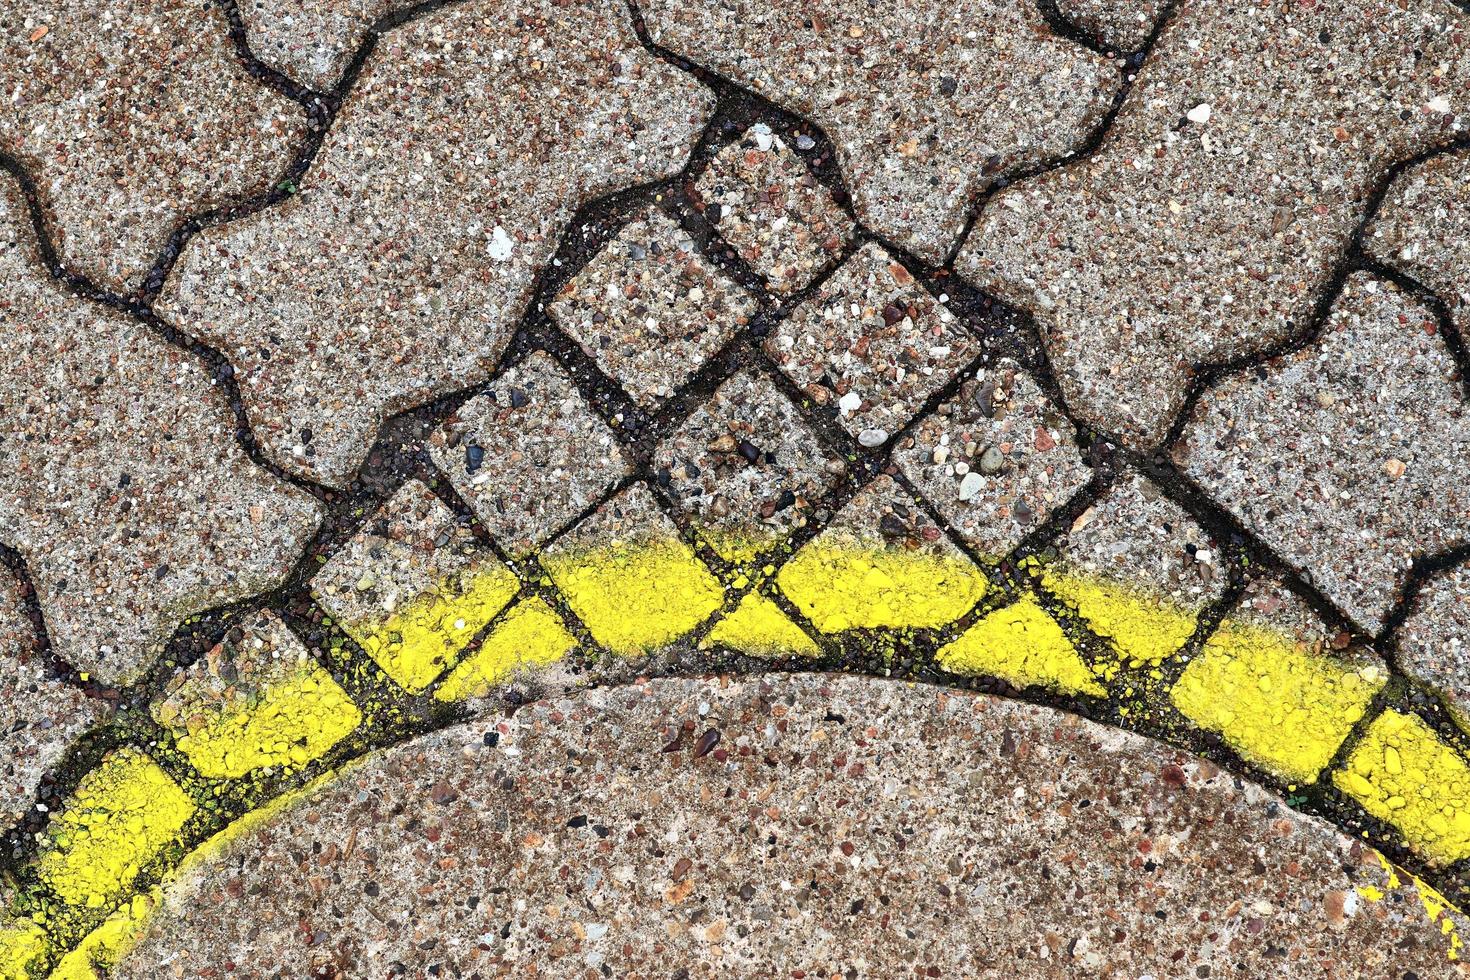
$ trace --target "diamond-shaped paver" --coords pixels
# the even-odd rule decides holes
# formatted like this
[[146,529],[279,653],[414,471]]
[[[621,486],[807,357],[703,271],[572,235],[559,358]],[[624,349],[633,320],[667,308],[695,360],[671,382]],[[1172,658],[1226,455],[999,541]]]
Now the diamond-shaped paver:
[[302,107],[253,79],[235,53],[223,9],[187,0],[21,0],[0,7],[0,151],[15,155],[35,178],[63,262],[107,287],[125,291],[138,287],[177,226],[190,216],[270,189],[284,172],[307,125]]
[[413,693],[424,689],[443,672],[458,653],[515,597],[520,585],[512,572],[421,483],[410,480],[317,574],[310,583],[314,597],[395,682]]
[[1381,629],[1416,555],[1440,553],[1470,540],[1470,415],[1455,363],[1429,309],[1387,282],[1359,272],[1348,279],[1317,341],[1263,368],[1230,377],[1202,397],[1173,456],[1190,476],[1279,554],[1311,575],[1314,585],[1369,632]]
[[834,201],[831,192],[817,180],[800,157],[764,124],[758,124],[723,149],[694,186],[710,221],[716,224],[721,236],[736,249],[741,258],[764,277],[771,289],[785,295],[802,289],[837,256],[853,232],[853,222]]
[[700,534],[719,554],[732,561],[751,560],[779,543],[793,529],[803,526],[810,518],[817,498],[828,491],[846,469],[841,457],[826,449],[789,400],[766,377],[744,371],[728,381],[659,446],[653,458],[661,484],[692,521]]
[[793,313],[774,328],[765,345],[766,352],[787,376],[821,403],[837,408],[841,424],[866,447],[880,446],[913,415],[928,397],[952,379],[978,353],[978,344],[951,312],[920,285],[905,266],[874,243],[864,245]]
[[1029,592],[1012,604],[989,614],[974,624],[957,639],[941,648],[936,655],[937,663],[955,674],[997,676],[1018,687],[1041,686],[1067,694],[1081,693],[1101,697],[1107,693],[1060,626],[1041,606]]
[[643,484],[634,484],[613,498],[542,552],[539,560],[567,601],[598,643],[617,654],[632,656],[650,652],[684,637],[700,625],[723,603],[723,586],[681,538],[674,523],[660,511],[652,493]]
[[1470,731],[1470,566],[1462,566],[1452,572],[1435,577],[1424,585],[1411,612],[1397,633],[1398,662],[1407,674],[1428,686],[1446,700],[1460,725]]
[[356,48],[365,38],[371,25],[380,18],[397,10],[413,6],[415,0],[314,0],[306,4],[298,0],[240,0],[237,6],[253,53],[261,60],[300,82],[319,90],[327,90],[336,86]]
[[1470,150],[1434,157],[1402,173],[1390,188],[1364,241],[1365,247],[1378,259],[1410,274],[1435,291],[1449,307],[1463,337],[1470,337],[1470,214]]
[[857,629],[915,629],[945,626],[966,613],[981,599],[989,585],[980,569],[954,545],[895,481],[884,475],[863,489],[840,511],[826,530],[803,546],[779,571],[777,581],[782,591],[822,633],[837,633]]
[[1226,583],[1215,543],[1189,515],[1140,474],[1129,471],[1074,523],[1056,544],[1061,557],[1043,571],[1043,585],[1075,610],[1093,631],[1109,639],[1123,656],[1137,664],[1156,663],[1177,651],[1194,633],[1200,611],[1223,594]]
[[911,441],[897,449],[893,455],[906,476],[964,538],[981,553],[995,557],[1009,553],[1025,535],[1087,484],[1092,474],[1077,448],[1073,424],[1044,396],[1030,376],[1016,363],[1005,358],[963,383],[956,397],[919,422],[910,433]]
[[75,738],[110,712],[107,705],[50,676],[45,659],[35,649],[36,637],[21,600],[19,581],[0,565],[0,834],[33,807],[33,796],[42,777],[56,765]]
[[109,307],[82,300],[51,277],[43,265],[16,182],[0,173],[0,406],[0,540],[16,548],[26,560],[54,652],[76,668],[111,686],[129,683],[147,668],[181,620],[192,614],[273,588],[285,577],[317,526],[321,512],[313,498],[254,465],[235,439],[237,421],[201,359],[161,338],[152,328]]
[[700,254],[691,238],[665,213],[653,209],[632,221],[564,287],[548,309],[553,319],[575,339],[602,370],[621,384],[638,402],[648,406],[670,396],[743,326],[756,309],[755,298]]
[[362,715],[356,706],[283,621],[269,611],[261,611],[234,625],[221,642],[171,680],[163,695],[150,706],[152,717],[177,735],[177,746],[201,774],[213,778],[238,778],[263,767],[299,767],[322,755],[359,725]]
[[486,390],[464,404],[428,441],[433,460],[499,543],[515,556],[525,556],[572,521],[629,473],[629,464],[613,433],[585,400],[572,381],[548,354],[538,351],[519,364],[502,372]]
[[1035,315],[1063,394],[1075,414],[1141,450],[1161,442],[1184,404],[1194,367],[1247,357],[1295,335],[1308,325],[1377,189],[1392,165],[1465,136],[1470,54],[1466,13],[1446,0],[1325,0],[1286,4],[1191,2],[1178,4],[1096,154],[1008,188],[988,201],[955,266],[958,272],[986,291]]
[[1121,74],[1103,57],[1050,32],[1036,3],[1000,0],[911,0],[905,3],[855,3],[848,0],[646,0],[640,4],[654,41],[818,123],[833,140],[859,215],[874,231],[938,265],[962,231],[978,195],[1018,170],[1077,150],[1101,121],[1121,83]]
[[452,391],[474,387],[492,374],[529,300],[534,283],[577,209],[595,197],[676,173],[696,140],[713,101],[706,88],[641,47],[625,5],[604,0],[476,0],[429,9],[380,37],[294,196],[280,205],[190,238],[158,302],[159,313],[179,329],[218,348],[229,358],[261,450],[288,470],[337,487],[350,483],[385,417]]

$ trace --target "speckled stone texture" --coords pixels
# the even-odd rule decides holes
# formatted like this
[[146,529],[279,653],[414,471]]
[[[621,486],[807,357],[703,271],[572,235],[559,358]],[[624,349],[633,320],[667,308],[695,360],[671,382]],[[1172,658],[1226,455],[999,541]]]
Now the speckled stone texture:
[[413,6],[413,0],[240,0],[238,7],[251,49],[260,60],[299,82],[319,90],[328,90],[336,86],[358,46],[364,41],[370,28],[380,17]]
[[[710,976],[1011,977],[1449,976],[1448,943],[1408,883],[1394,890],[1373,852],[1251,783],[1163,746],[1038,706],[865,678],[794,675],[763,680],[669,680],[527,705],[513,715],[449,729],[384,753],[306,795],[193,871],[171,892],[147,936],[113,975],[118,978],[452,976]],[[720,738],[707,755],[696,751],[709,730]]]
[[794,312],[775,326],[763,347],[773,362],[817,403],[837,408],[841,425],[869,449],[883,444],[921,408],[925,400],[959,373],[978,352],[980,346],[954,315],[922,286],[902,263],[872,242],[858,250]]
[[810,519],[818,497],[830,490],[847,468],[842,458],[824,445],[791,402],[768,378],[744,371],[725,383],[657,448],[653,461],[660,486],[691,519],[697,531],[720,555],[734,561],[764,553]]
[[1365,239],[1365,248],[1377,258],[1418,279],[1447,304],[1463,338],[1470,335],[1470,214],[1470,152],[1442,154],[1405,171],[1392,185]]
[[991,0],[922,0],[901,5],[873,5],[827,0],[795,5],[779,0],[650,0],[641,4],[653,40],[817,122],[834,141],[860,217],[875,230],[934,264],[944,262],[979,194],[1022,168],[1076,151],[1100,123],[1122,79],[1104,57],[1050,33],[1035,4]]
[[0,359],[0,540],[18,550],[28,565],[56,655],[105,684],[127,684],[145,669],[181,620],[198,611],[265,591],[282,581],[317,526],[320,510],[313,499],[254,465],[235,440],[236,420],[199,358],[162,340],[150,327],[101,305],[81,300],[46,274],[15,182],[0,176],[0,334],[6,338],[5,356]]
[[34,795],[43,775],[51,771],[77,736],[109,713],[109,706],[52,677],[45,657],[36,650],[37,638],[22,601],[20,583],[9,570],[0,565],[0,834],[34,807]]
[[1410,676],[1428,686],[1445,699],[1463,727],[1470,728],[1470,566],[1462,566],[1431,579],[1424,585],[1410,614],[1397,632],[1398,663]]
[[784,295],[802,289],[838,255],[853,232],[853,223],[809,170],[802,158],[765,124],[757,124],[737,140],[724,147],[695,184],[696,197],[707,218],[717,226],[720,236],[736,249],[742,259],[765,278],[770,289]]
[[681,166],[712,104],[699,84],[641,49],[624,7],[604,0],[482,0],[432,11],[386,34],[379,42],[294,199],[253,217],[208,231],[191,240],[161,298],[160,311],[181,329],[222,349],[231,359],[261,447],[284,467],[334,486],[349,483],[385,416],[488,377],[517,323],[536,273],[550,256],[573,210],[596,195],[669,175]]
[[629,464],[613,433],[588,404],[569,377],[550,356],[540,351],[501,373],[485,391],[466,402],[429,439],[429,451],[435,463],[502,546],[517,557],[528,554],[594,504],[630,471]]
[[1138,50],[1144,45],[1168,6],[1167,0],[1056,0],[1056,6],[1061,15],[1083,31],[1119,51],[1126,52]]
[[14,0],[0,7],[0,151],[17,156],[36,181],[62,261],[105,287],[125,292],[137,288],[162,251],[170,234],[188,217],[270,189],[284,173],[307,127],[304,109],[254,80],[235,55],[226,17],[217,6],[183,0]]
[[1088,483],[1093,472],[1083,461],[1071,423],[1045,397],[1031,377],[1015,362],[1004,358],[965,381],[954,398],[920,421],[893,455],[906,476],[968,542],[980,552],[997,558],[1010,552],[1022,538]]
[[1457,369],[1428,309],[1386,282],[1361,273],[1349,278],[1317,341],[1261,371],[1230,377],[1202,398],[1173,456],[1189,475],[1271,547],[1303,571],[1344,612],[1371,633],[1382,626],[1415,555],[1435,554],[1470,539],[1470,408],[1455,377]]
[[1463,94],[1470,81],[1470,17],[1447,0],[1342,0],[1268,6],[1185,0],[1172,16],[1099,151],[1087,159],[1009,188],[989,201],[956,266],[973,283],[1036,315],[1067,403],[1085,419],[1141,449],[1158,443],[1181,408],[1192,366],[1250,355],[1303,329],[1375,190],[1392,164],[1465,134]]

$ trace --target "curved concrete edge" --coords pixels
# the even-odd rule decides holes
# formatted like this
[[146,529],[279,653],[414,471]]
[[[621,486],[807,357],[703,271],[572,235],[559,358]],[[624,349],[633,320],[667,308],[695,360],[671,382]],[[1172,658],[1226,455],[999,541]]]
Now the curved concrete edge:
[[1368,848],[1229,772],[1162,744],[1040,706],[898,682],[825,674],[659,681],[547,699],[505,716],[460,725],[368,757],[295,796],[194,861],[167,890],[141,941],[118,966],[115,977],[671,976],[1058,976],[1084,971],[1123,976],[1445,976],[1454,973],[1463,917]]

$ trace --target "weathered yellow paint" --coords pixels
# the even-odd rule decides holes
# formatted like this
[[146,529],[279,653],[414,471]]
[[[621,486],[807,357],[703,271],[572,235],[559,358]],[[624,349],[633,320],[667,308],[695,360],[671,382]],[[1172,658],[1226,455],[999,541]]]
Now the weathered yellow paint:
[[238,778],[266,766],[296,767],[318,758],[357,727],[363,715],[326,670],[310,662],[284,678],[265,685],[239,707],[193,714],[187,718],[173,718],[161,713],[160,705],[152,706],[155,719],[179,732],[178,746],[201,774],[211,778]]
[[1411,847],[1436,866],[1445,866],[1470,855],[1470,765],[1419,718],[1390,709],[1375,719],[1349,757],[1345,768],[1332,774],[1336,786],[1359,802],[1368,812],[1396,828]]
[[1283,780],[1313,784],[1388,678],[1376,665],[1354,665],[1302,648],[1290,634],[1243,621],[1228,621],[1208,640],[1200,655],[1190,663],[1169,695],[1177,708],[1199,727],[1220,733],[1237,753]]
[[779,571],[777,581],[782,591],[821,632],[832,634],[854,629],[907,629],[939,627],[951,623],[970,610],[984,596],[989,584],[981,570],[962,556],[942,556],[894,548],[827,545],[818,540],[807,545]]
[[768,657],[797,656],[810,657],[820,655],[820,648],[773,600],[751,591],[743,597],[735,609],[720,620],[706,637],[702,647],[721,646],[749,656]]
[[109,754],[101,764],[84,776],[62,812],[53,819],[38,867],[39,875],[67,904],[88,908],[101,908],[117,897],[178,833],[195,811],[195,804],[151,758],[136,749],[124,748]]
[[1055,620],[1028,594],[1009,606],[991,613],[970,628],[956,640],[939,650],[937,660],[944,668],[957,674],[997,676],[1019,687],[1038,686],[1068,694],[1085,694],[1101,697],[1107,693]]
[[62,958],[50,975],[50,980],[101,980],[141,938],[158,898],[159,891],[155,889],[148,894],[135,896],[112,913],[102,924],[87,935],[80,944]]
[[690,633],[720,607],[723,601],[723,586],[681,539],[670,537],[651,540],[614,541],[601,548],[542,554],[542,565],[598,643],[619,655],[638,655],[652,651]]
[[1108,639],[1133,667],[1159,663],[1180,649],[1194,632],[1198,621],[1195,613],[1178,607],[1164,597],[1150,595],[1133,585],[1105,580],[1061,574],[1050,569],[1043,573],[1042,585],[1078,612],[1093,631]]
[[[1437,925],[1447,940],[1447,960],[1460,961],[1463,943],[1455,918],[1464,914],[1440,893],[1416,876],[1406,873],[1414,888],[1431,923]],[[1386,875],[1386,887],[1392,892],[1404,887],[1397,868],[1379,852],[1371,851]],[[1387,896],[1384,890],[1372,885],[1360,885],[1355,889],[1361,897],[1373,902],[1381,901]]]
[[28,980],[36,966],[43,960],[47,950],[46,934],[40,925],[33,922],[19,921],[0,927],[0,980]]
[[413,694],[424,690],[439,677],[458,653],[518,594],[519,582],[511,571],[498,565],[470,576],[462,591],[441,584],[438,590],[422,595],[384,620],[371,623],[342,623],[344,628],[396,683]]
[[540,598],[532,597],[522,601],[508,613],[484,641],[479,649],[456,667],[434,693],[440,701],[457,701],[484,696],[521,666],[548,664],[559,660],[576,646],[577,640],[566,628],[559,616]]

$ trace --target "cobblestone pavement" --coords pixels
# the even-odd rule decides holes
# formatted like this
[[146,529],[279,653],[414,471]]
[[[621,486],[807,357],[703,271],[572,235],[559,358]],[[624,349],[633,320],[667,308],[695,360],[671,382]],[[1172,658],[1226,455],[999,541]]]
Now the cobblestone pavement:
[[0,978],[140,976],[844,975],[1437,976],[1457,971],[1470,862],[1470,9],[1450,0],[840,2],[614,0],[0,1],[0,528]]

